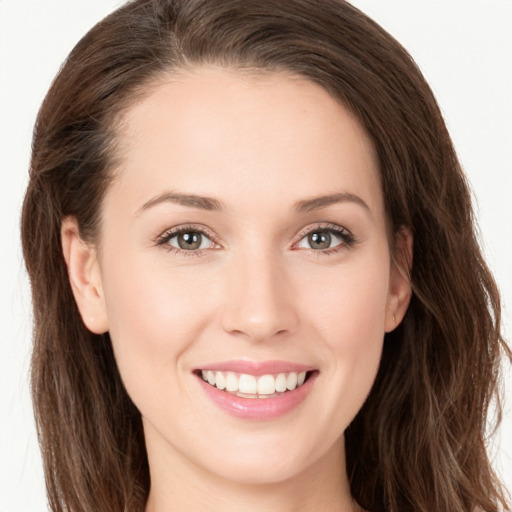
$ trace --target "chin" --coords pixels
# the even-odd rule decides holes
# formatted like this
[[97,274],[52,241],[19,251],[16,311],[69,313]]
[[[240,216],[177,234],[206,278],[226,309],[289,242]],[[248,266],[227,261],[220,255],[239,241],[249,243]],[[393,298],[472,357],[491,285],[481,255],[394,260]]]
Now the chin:
[[293,478],[299,474],[302,468],[296,464],[282,461],[278,463],[274,460],[255,461],[245,457],[243,460],[233,461],[223,461],[223,468],[217,467],[214,469],[218,476],[234,483],[253,485],[265,485],[282,483]]

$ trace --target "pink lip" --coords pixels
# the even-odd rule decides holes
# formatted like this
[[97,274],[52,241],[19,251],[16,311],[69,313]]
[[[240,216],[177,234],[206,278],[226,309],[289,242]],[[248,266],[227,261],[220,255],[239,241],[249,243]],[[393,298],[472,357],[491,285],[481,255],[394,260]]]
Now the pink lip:
[[228,371],[239,373],[243,373],[258,376],[269,374],[276,374],[281,373],[311,371],[315,369],[313,367],[286,361],[272,360],[260,362],[240,360],[230,360],[232,361],[227,361],[209,364],[198,368],[195,370]]
[[252,420],[266,420],[275,419],[288,413],[300,405],[308,395],[311,390],[318,375],[318,371],[314,371],[309,377],[304,384],[292,391],[288,391],[282,394],[272,398],[246,398],[240,397],[228,392],[220,390],[204,381],[199,375],[195,374],[201,387],[209,399],[216,405],[231,415],[240,418]]

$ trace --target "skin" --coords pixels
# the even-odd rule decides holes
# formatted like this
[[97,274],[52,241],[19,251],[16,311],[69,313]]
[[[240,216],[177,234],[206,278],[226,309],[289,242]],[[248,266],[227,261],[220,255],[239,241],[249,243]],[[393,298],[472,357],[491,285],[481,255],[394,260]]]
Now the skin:
[[[200,68],[156,84],[151,94],[128,109],[119,132],[121,165],[103,203],[100,244],[82,242],[74,219],[65,219],[62,228],[63,249],[74,293],[86,326],[95,333],[109,331],[126,390],[142,414],[152,482],[147,512],[182,511],[345,511],[358,510],[350,495],[345,467],[343,432],[365,401],[377,373],[384,335],[401,321],[410,299],[409,281],[391,262],[378,164],[371,141],[356,119],[323,89],[303,79],[280,74],[254,76],[216,68]],[[192,370],[208,363],[233,359],[263,360],[278,359],[312,365],[320,372],[308,397],[297,409],[275,420],[259,421],[231,417],[205,397]],[[159,236],[181,225],[207,232],[199,252],[176,252],[177,237],[159,245]],[[167,192],[207,196],[222,203],[223,209],[212,211],[158,199]],[[326,227],[336,226],[352,233],[353,245],[340,235],[332,236],[330,249],[319,249],[308,242],[308,232],[325,233]],[[297,210],[296,203],[334,194],[352,194],[305,211]],[[398,241],[398,251],[408,251],[410,235]]]

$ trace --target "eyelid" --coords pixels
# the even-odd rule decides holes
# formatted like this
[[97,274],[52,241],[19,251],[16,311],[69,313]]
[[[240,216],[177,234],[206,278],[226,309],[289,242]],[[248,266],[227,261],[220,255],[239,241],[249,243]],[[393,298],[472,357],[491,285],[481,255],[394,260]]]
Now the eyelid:
[[307,226],[299,231],[292,245],[292,250],[301,250],[296,247],[298,243],[311,233],[317,231],[325,231],[333,233],[337,236],[342,239],[342,243],[334,247],[322,250],[314,249],[310,250],[319,254],[328,252],[329,251],[333,251],[337,249],[348,248],[357,243],[357,239],[350,230],[342,226],[328,222],[321,222],[316,224]]
[[215,245],[214,249],[218,249],[221,245],[215,233],[209,229],[202,225],[192,224],[182,224],[168,229],[155,237],[154,243],[159,246],[165,246],[167,250],[181,253],[185,253],[188,255],[192,255],[204,250],[206,249],[185,250],[172,246],[167,242],[181,233],[191,232],[195,232],[199,233],[207,238]]
[[[202,251],[222,248],[219,238],[215,233],[204,225],[190,224],[182,224],[168,229],[163,232],[154,238],[154,243],[159,246],[164,246],[169,251],[189,256],[194,255],[199,256]],[[317,231],[325,231],[330,232],[342,240],[342,242],[333,247],[324,249],[309,249],[311,251],[317,255],[326,254],[350,248],[359,242],[350,230],[343,226],[328,222],[320,222],[318,223],[309,225],[299,231],[291,245],[291,250],[309,250],[296,247],[298,243],[311,233]],[[181,233],[190,231],[197,232],[209,239],[215,247],[205,249],[185,250],[168,244],[168,241]]]

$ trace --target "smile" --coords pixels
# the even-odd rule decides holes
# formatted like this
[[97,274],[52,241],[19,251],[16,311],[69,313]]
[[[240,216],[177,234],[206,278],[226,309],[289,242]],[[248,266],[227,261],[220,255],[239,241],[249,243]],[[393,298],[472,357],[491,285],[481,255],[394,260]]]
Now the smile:
[[300,408],[309,395],[320,372],[307,366],[276,362],[258,363],[236,362],[229,362],[199,369],[193,372],[197,381],[209,403],[232,416],[246,420],[274,420]]
[[235,395],[240,397],[252,399],[277,397],[284,393],[294,390],[303,385],[310,373],[305,371],[274,374],[267,374],[259,376],[255,376],[250,374],[207,370],[202,370],[201,375],[202,379],[218,389]]

